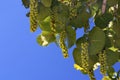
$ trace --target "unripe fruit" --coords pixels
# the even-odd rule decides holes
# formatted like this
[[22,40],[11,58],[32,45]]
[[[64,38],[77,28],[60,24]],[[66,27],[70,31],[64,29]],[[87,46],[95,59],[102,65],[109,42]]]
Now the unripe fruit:
[[106,66],[107,66],[106,62],[107,64],[106,59],[106,52],[104,51],[102,52],[100,52],[99,55],[99,61],[101,65],[100,64],[100,69],[101,75],[102,73],[105,77],[107,71]]
[[30,0],[30,28],[31,32],[35,32],[37,28],[38,24],[37,22],[38,12],[38,0]]
[[89,60],[88,51],[88,43],[86,41],[85,43],[81,43],[81,50],[82,48],[81,55],[81,63],[83,68],[87,71],[88,71],[89,62],[88,64],[89,61],[87,60]]
[[65,44],[65,40],[64,42],[65,38],[65,31],[64,31],[60,33],[60,40],[59,41],[60,47],[62,50],[62,51],[64,58],[67,58],[68,56],[68,52],[67,48]]

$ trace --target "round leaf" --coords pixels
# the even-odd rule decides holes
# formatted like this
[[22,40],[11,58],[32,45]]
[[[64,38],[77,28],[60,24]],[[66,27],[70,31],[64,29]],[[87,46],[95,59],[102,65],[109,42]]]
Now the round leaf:
[[95,27],[90,31],[89,36],[89,48],[88,46],[89,50],[89,54],[91,55],[94,55],[101,51],[104,47],[105,43],[105,34],[99,27]]
[[95,55],[89,55],[89,69],[93,69],[93,67],[98,61],[98,57]]
[[73,52],[73,56],[74,60],[77,65],[82,66],[81,63],[81,50],[79,48],[75,48]]
[[102,29],[107,27],[109,23],[113,18],[112,14],[110,13],[106,13],[101,15],[96,15],[95,18],[95,24],[96,26],[101,28]]
[[76,44],[77,48],[81,48],[81,43],[82,43],[86,42],[86,38],[87,37],[84,36],[80,37],[78,40],[77,38]]
[[75,63],[75,64],[80,65],[78,66],[82,68],[80,71],[84,74],[87,74],[85,70],[81,67],[82,66],[81,63],[81,50],[77,48],[75,48],[73,52],[73,56]]
[[118,60],[119,58],[119,53],[115,52],[111,50],[106,50],[106,54],[107,58],[106,57],[107,61],[107,65],[110,66],[114,65]]

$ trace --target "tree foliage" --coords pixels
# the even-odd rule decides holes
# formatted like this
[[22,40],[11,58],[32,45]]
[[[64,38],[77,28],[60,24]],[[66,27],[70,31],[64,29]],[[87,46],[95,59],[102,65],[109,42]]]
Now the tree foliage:
[[[98,66],[99,63],[100,67],[100,71],[102,75],[103,73],[103,80],[118,80],[119,78],[120,71],[116,72],[115,72],[113,67],[112,67],[115,63],[120,61],[120,0],[22,0],[23,6],[27,9],[29,8],[30,13],[29,11],[27,15],[30,19],[30,28],[31,32],[35,32],[37,28],[40,28],[42,31],[37,38],[37,41],[39,45],[44,46],[48,46],[49,44],[54,42],[58,44],[62,51],[64,58],[70,57],[68,51],[73,45],[77,45],[76,46],[73,51],[73,56],[75,64],[74,65],[75,69],[79,70],[84,74],[88,74],[91,80],[96,80],[94,76],[94,70],[96,69],[96,65]],[[76,38],[76,30],[81,28],[84,28],[84,34],[82,37]],[[94,21],[95,25],[91,31],[90,29],[89,18],[92,18],[90,17],[94,18]],[[118,73],[115,76],[114,73]]]

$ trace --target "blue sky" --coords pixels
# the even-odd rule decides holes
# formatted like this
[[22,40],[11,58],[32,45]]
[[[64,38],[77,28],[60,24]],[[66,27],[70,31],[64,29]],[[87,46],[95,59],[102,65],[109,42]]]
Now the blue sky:
[[[64,59],[62,55],[61,50],[54,44],[52,44],[47,47],[42,47],[37,44],[36,39],[36,38],[40,32],[40,29],[38,29],[35,33],[31,33],[29,27],[29,19],[24,15],[28,12],[27,11],[22,5],[21,0],[1,0],[0,5],[0,80],[89,80],[88,76],[81,74],[81,72],[80,71],[76,71],[73,67],[74,61],[73,62],[72,52],[72,48],[69,52],[70,56],[68,59]],[[98,73],[98,69],[96,72],[97,80],[101,80],[101,75],[97,75]],[[79,32],[80,36],[82,33],[81,31],[81,33]]]

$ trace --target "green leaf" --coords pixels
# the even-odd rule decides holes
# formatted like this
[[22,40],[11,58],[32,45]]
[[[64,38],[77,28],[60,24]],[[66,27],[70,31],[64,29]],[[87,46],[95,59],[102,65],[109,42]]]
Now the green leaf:
[[79,66],[83,66],[81,64],[81,49],[77,48],[76,47],[73,51],[73,56],[75,63],[79,65]]
[[[90,12],[92,16],[92,17],[96,17],[94,16],[98,14],[102,11],[100,9],[102,8],[103,0],[92,0],[93,2],[92,1],[93,5],[92,3],[90,7]],[[91,2],[91,1],[90,0],[90,2]]]
[[46,46],[52,42],[56,41],[54,40],[56,39],[54,34],[50,32],[45,31],[41,31],[43,32],[37,37],[37,41],[39,45],[44,46]]
[[105,47],[107,47],[108,48],[113,46],[113,45],[110,38],[107,36],[106,35],[105,43]]
[[52,3],[52,0],[40,0],[42,4],[46,7],[50,7]]
[[55,18],[57,22],[61,22],[66,23],[68,21],[69,13],[69,8],[67,6],[60,4],[55,6],[52,8],[56,11],[55,16]]
[[116,39],[114,43],[114,47],[115,47],[120,49],[120,39]]
[[94,65],[98,62],[98,57],[95,55],[89,55],[89,69],[93,69]]
[[118,62],[119,57],[119,53],[118,52],[114,52],[114,51],[108,49],[107,51],[106,49],[106,53],[107,59],[106,57],[107,61],[107,65],[110,66],[114,65],[117,61]]
[[54,16],[55,14],[55,19],[56,31],[59,33],[64,30],[65,30],[66,25],[67,26],[69,18],[69,10],[67,6],[60,4],[53,7],[53,8],[55,12]]
[[113,31],[115,32],[114,41],[115,39],[114,44],[115,47],[120,49],[120,23],[118,22],[114,22],[113,27]]
[[30,0],[22,0],[22,2],[25,8],[29,8]]
[[49,16],[42,21],[38,23],[40,28],[42,31],[46,31],[51,32],[50,21],[50,16]]
[[89,24],[89,20],[88,20],[91,16],[89,12],[87,12],[87,8],[82,8],[80,11],[80,12],[77,17],[74,17],[70,22],[70,23],[73,27],[80,28],[84,26],[86,28],[87,28]]
[[113,15],[110,13],[106,13],[101,15],[96,15],[95,18],[95,24],[96,26],[102,28],[100,29],[106,28],[111,20],[113,20]]
[[95,27],[90,31],[89,36],[89,48],[88,46],[89,50],[89,54],[94,55],[101,51],[104,47],[105,43],[105,34],[99,27]]
[[74,29],[73,30],[72,26],[68,26],[67,28],[66,26],[67,39],[68,44],[68,48],[71,48],[74,44],[76,41],[76,33]]
[[114,21],[112,28],[113,26],[113,30],[115,33],[116,38],[120,38],[120,23],[116,21],[115,23]]
[[49,7],[45,7],[44,5],[39,2],[38,9],[38,22],[40,22],[44,20],[45,18],[49,16],[50,12],[50,8]]
[[97,3],[90,6],[90,12],[92,16],[94,16],[98,10],[99,9],[99,5]]
[[75,64],[80,65],[78,66],[82,68],[82,69],[79,70],[84,74],[87,74],[85,70],[81,67],[82,66],[81,63],[81,50],[77,48],[74,48],[73,52],[73,56]]
[[[81,63],[81,49],[77,48],[74,48],[73,55],[73,56],[75,63],[81,67],[82,66]],[[89,69],[93,69],[94,64],[98,62],[98,57],[95,55],[89,55]]]
[[83,26],[82,25],[80,16],[79,16],[75,18],[70,21],[70,23],[73,27],[78,28],[82,28]]
[[83,34],[83,36],[78,39],[77,38],[76,44],[77,48],[81,48],[81,43],[82,43],[86,42],[86,38]]
[[107,4],[110,6],[114,6],[114,5],[118,4],[118,0],[107,0]]

